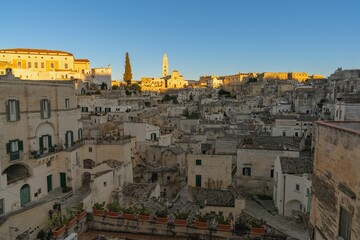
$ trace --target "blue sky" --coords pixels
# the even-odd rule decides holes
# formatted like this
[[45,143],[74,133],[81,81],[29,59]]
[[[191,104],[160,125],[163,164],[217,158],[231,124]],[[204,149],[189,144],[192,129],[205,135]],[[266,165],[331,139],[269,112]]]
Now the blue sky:
[[3,1],[0,17],[0,48],[41,48],[63,50],[73,53],[76,58],[88,58],[91,62],[91,67],[99,67],[111,64],[113,72],[113,79],[123,79],[125,53],[129,51],[134,79],[139,80],[142,76],[161,77],[162,55],[167,52],[170,70],[179,70],[185,79],[197,79],[202,75],[223,75],[254,71],[258,72],[271,71],[306,71],[311,74],[316,73],[328,76],[338,67],[349,68],[360,68],[360,1],[290,0],[162,0],[89,0],[85,1],[65,0],[60,1],[36,0]]

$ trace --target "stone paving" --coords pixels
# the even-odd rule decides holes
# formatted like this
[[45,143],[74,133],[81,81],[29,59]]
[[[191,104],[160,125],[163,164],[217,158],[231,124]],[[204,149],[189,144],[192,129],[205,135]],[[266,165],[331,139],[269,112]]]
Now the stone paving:
[[296,223],[289,218],[283,216],[277,215],[273,215],[266,209],[260,205],[254,200],[246,199],[245,212],[249,214],[258,219],[262,219],[266,221],[267,225],[268,225],[287,235],[292,237],[288,239],[306,240],[310,239],[306,229],[302,223]]

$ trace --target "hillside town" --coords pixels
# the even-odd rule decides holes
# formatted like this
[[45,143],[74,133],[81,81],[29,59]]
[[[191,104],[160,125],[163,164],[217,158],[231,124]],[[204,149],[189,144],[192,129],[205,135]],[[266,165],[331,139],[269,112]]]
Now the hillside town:
[[359,194],[360,144],[360,69],[336,69],[328,78],[317,73],[297,72],[240,72],[219,76],[209,75],[189,80],[171,65],[172,53],[164,54],[163,59],[158,59],[160,72],[157,76],[145,76],[137,81],[131,78],[130,54],[126,54],[124,79],[118,80],[112,78],[112,67],[93,67],[89,59],[76,59],[73,53],[58,50],[15,48],[0,50],[0,98],[4,101],[0,106],[0,239],[55,239],[59,240],[88,239],[86,234],[98,231],[113,233],[133,234],[133,240],[138,235],[164,237],[168,239],[271,239],[275,240],[296,239],[360,239],[360,204],[357,198]]

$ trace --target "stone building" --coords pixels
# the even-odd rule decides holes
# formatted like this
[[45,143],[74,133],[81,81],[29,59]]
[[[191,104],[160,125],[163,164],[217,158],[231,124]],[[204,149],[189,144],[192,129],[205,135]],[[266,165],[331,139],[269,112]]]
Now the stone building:
[[298,87],[295,89],[293,99],[294,97],[294,108],[295,112],[300,113],[314,113],[316,109],[315,92],[315,88],[308,86],[300,86],[302,87]]
[[291,217],[298,216],[302,217],[305,214],[310,212],[311,202],[311,177],[313,166],[313,161],[311,157],[297,157],[293,158],[287,157],[278,157],[275,162],[274,169],[274,187],[273,198],[275,206],[277,209],[279,214]]
[[188,185],[194,187],[201,187],[211,189],[216,189],[218,190],[225,189],[231,185],[232,181],[232,155],[207,155],[187,154],[187,167]]
[[360,119],[360,94],[353,94],[351,95],[344,95],[340,98],[337,99],[335,103],[335,115],[334,120],[337,121],[355,121]]
[[245,194],[259,194],[272,195],[273,189],[274,165],[275,161],[278,156],[287,157],[298,157],[301,149],[301,142],[300,138],[288,137],[249,136],[248,136],[246,136],[237,151],[237,185]]
[[312,175],[313,189],[312,204],[310,216],[312,239],[342,239],[346,240],[355,239],[360,239],[360,205],[358,200],[360,188],[359,187],[359,174],[360,164],[359,160],[360,152],[360,122],[334,122],[320,121],[317,123],[315,152],[313,176]]
[[359,92],[360,90],[360,69],[348,69],[344,70],[340,68],[330,75],[329,80],[334,83],[334,99],[338,98],[345,94],[349,94]]

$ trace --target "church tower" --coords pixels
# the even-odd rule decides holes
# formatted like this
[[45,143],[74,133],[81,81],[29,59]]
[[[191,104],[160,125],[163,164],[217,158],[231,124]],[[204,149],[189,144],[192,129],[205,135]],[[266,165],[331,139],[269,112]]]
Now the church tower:
[[168,59],[166,53],[165,53],[163,57],[162,72],[162,76],[164,77],[168,76]]

